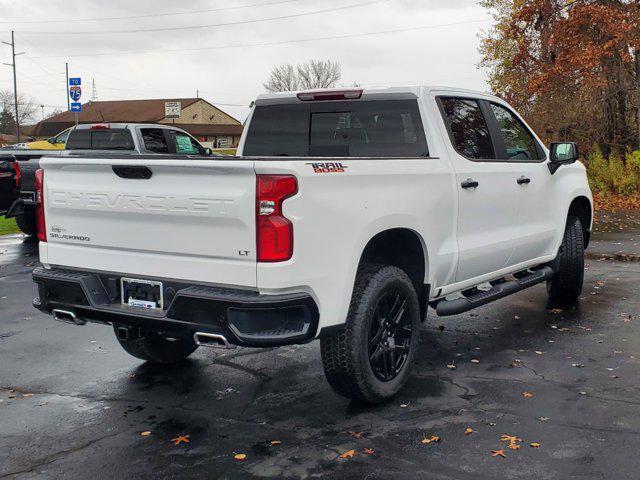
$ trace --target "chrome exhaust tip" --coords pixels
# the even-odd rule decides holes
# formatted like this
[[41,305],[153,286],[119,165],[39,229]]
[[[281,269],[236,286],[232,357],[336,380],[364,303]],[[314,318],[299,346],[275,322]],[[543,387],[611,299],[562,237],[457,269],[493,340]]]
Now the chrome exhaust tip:
[[86,320],[77,317],[74,312],[70,311],[63,310],[57,309],[53,309],[52,313],[54,320],[75,325],[86,325]]
[[203,332],[196,332],[193,337],[194,341],[198,346],[218,348],[232,349],[236,346],[229,343],[225,336],[218,334],[209,333]]

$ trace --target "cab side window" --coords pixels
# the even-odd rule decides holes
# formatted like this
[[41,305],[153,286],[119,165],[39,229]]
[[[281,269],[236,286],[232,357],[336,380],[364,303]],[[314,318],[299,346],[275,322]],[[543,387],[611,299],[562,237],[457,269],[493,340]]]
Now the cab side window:
[[144,128],[140,130],[143,141],[145,150],[156,153],[169,153],[169,146],[166,140],[165,134],[163,129],[155,128]]
[[504,107],[495,103],[491,103],[490,105],[503,139],[506,152],[506,160],[529,161],[536,161],[540,159],[538,152],[536,140],[531,133],[519,119],[511,111]]
[[170,130],[170,137],[173,144],[174,149],[176,154],[199,155],[203,155],[204,151],[203,147],[194,139],[190,136],[180,131]]
[[453,145],[460,154],[470,159],[479,160],[491,160],[496,158],[489,128],[478,101],[471,99],[451,97],[439,99],[445,121],[448,127]]

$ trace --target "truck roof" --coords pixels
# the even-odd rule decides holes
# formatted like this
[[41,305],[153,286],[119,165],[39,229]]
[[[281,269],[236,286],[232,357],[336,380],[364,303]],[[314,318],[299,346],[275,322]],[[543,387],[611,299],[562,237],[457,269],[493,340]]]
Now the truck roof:
[[132,122],[126,123],[110,122],[106,121],[104,122],[97,122],[80,124],[76,127],[72,127],[72,129],[90,129],[98,125],[107,125],[111,128],[116,129],[124,129],[133,127],[154,128],[167,128],[180,130],[185,131],[171,124],[145,123],[138,123]]
[[298,100],[298,95],[312,93],[351,92],[362,91],[362,97],[366,97],[370,99],[390,99],[415,98],[431,91],[447,91],[452,93],[497,98],[490,93],[454,87],[440,86],[406,86],[384,87],[344,87],[325,89],[318,89],[270,93],[260,94],[255,101],[256,105],[261,105],[293,102]]

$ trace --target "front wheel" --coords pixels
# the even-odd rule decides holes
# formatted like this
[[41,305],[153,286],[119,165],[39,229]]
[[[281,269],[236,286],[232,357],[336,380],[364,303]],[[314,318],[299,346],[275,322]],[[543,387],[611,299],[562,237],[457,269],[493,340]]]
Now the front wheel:
[[568,302],[572,302],[578,299],[582,291],[584,275],[584,235],[581,220],[577,217],[569,217],[567,223],[562,243],[556,259],[556,270],[554,275],[547,283],[547,290],[550,297],[553,301]]
[[149,362],[167,364],[176,363],[184,359],[194,352],[198,347],[192,339],[169,339],[148,331],[142,335],[137,335],[133,338],[129,336],[121,338],[117,328],[121,326],[114,323],[113,327],[118,341],[124,350],[131,355],[135,357]]
[[326,378],[336,392],[350,399],[372,403],[380,403],[393,397],[406,383],[418,347],[420,320],[420,309],[414,286],[405,272],[397,267],[385,265],[366,265],[360,269],[356,279],[346,324],[344,329],[321,339],[321,355]]

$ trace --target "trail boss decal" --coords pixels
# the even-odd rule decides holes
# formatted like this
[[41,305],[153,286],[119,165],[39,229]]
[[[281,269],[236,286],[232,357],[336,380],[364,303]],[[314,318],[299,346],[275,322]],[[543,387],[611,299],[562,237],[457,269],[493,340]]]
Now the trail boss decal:
[[348,167],[339,162],[323,162],[319,163],[307,163],[307,165],[311,165],[315,173],[343,173]]

